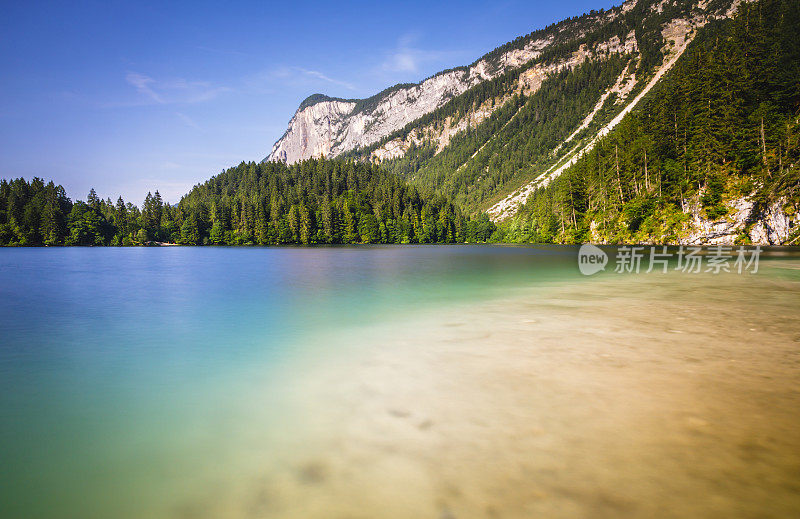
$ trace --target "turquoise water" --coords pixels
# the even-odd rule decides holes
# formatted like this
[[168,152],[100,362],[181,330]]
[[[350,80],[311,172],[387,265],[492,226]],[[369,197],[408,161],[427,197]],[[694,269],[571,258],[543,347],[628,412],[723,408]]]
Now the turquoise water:
[[193,478],[205,473],[219,475],[236,466],[238,431],[260,428],[272,435],[292,434],[281,429],[281,416],[287,412],[281,392],[282,367],[294,356],[312,356],[324,347],[310,340],[336,328],[389,319],[455,302],[501,294],[535,280],[554,280],[576,275],[570,250],[456,246],[450,247],[288,248],[134,248],[0,249],[0,388],[2,472],[0,483],[4,514],[9,517],[108,517],[111,509],[117,517],[156,516],[176,492],[192,493]]
[[[403,338],[405,325],[418,344],[461,344],[441,334],[457,334],[479,351],[486,344],[496,349],[537,335],[513,331],[493,335],[492,325],[477,324],[490,312],[490,323],[535,323],[538,316],[519,313],[530,301],[530,287],[596,287],[586,299],[596,306],[587,314],[561,313],[537,333],[544,338],[574,320],[576,334],[587,317],[614,310],[604,305],[602,283],[612,279],[611,289],[626,291],[612,273],[584,279],[576,268],[576,247],[455,246],[331,247],[327,248],[85,248],[0,249],[0,516],[19,518],[98,518],[223,517],[210,509],[225,495],[235,502],[238,491],[250,484],[254,473],[277,474],[268,465],[311,418],[302,414],[337,405],[324,399],[310,403],[293,388],[354,346],[378,350]],[[685,288],[692,298],[747,303],[756,294],[787,299],[781,307],[791,315],[798,275],[796,254],[777,255],[762,262],[762,277],[734,278],[728,292],[714,279],[702,289],[687,277],[656,278],[655,288],[673,297]],[[299,469],[301,485],[324,478],[314,464]],[[391,331],[361,340],[358,331],[384,323]],[[470,314],[469,306],[509,298],[513,305],[481,308]],[[616,326],[633,337],[640,333],[633,318]],[[328,516],[290,509],[275,517]],[[250,509],[229,517],[272,517]],[[418,387],[413,361],[407,379],[410,390]],[[355,389],[343,402],[358,407],[361,398]],[[411,437],[403,432],[387,450],[398,448]],[[533,312],[561,311],[557,301]],[[389,419],[404,418],[406,411],[389,409]],[[361,430],[355,427],[337,434],[356,438]],[[555,344],[570,345],[570,337],[561,335]],[[410,360],[401,356],[388,361],[390,366]],[[444,331],[430,327],[440,316]],[[791,269],[771,269],[783,263],[796,266]],[[333,501],[348,499],[341,489]],[[364,418],[354,411],[344,417]],[[546,396],[547,385],[536,390]]]

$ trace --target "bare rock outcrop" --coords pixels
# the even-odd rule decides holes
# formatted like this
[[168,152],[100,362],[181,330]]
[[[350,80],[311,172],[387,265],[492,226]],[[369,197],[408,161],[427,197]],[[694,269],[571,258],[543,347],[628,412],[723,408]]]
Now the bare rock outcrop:
[[726,216],[716,219],[708,219],[703,215],[698,203],[691,204],[689,208],[690,220],[687,227],[688,232],[679,240],[679,244],[700,245],[731,245],[742,242],[749,242],[760,245],[782,245],[787,244],[798,223],[796,214],[791,214],[785,210],[786,200],[777,200],[763,208],[751,197],[743,197],[731,201],[727,204],[729,211]]
[[[414,85],[397,85],[365,100],[347,100],[331,98],[317,94],[303,102],[290,121],[287,131],[274,145],[265,160],[292,163],[309,158],[323,156],[331,158],[353,149],[370,146],[411,122],[441,106],[479,83],[496,78],[510,70],[521,67],[542,54],[549,47],[560,42],[559,36],[569,25],[562,25],[540,37],[532,38],[520,46],[512,45],[504,52],[488,54],[470,66],[444,71]],[[520,76],[521,89],[535,90],[546,74],[566,64],[560,64],[545,70],[533,69]],[[615,36],[605,42],[601,42],[598,48],[604,52],[629,52],[633,49],[631,41],[622,42]],[[381,158],[398,156],[409,143],[394,143],[381,153]],[[598,23],[611,21],[624,11],[618,10],[595,15]],[[572,66],[585,60],[589,52],[582,47],[568,66]],[[467,128],[468,124],[447,129],[450,136]],[[484,114],[472,120],[472,125],[486,118]],[[637,0],[627,0],[624,5],[629,9]]]

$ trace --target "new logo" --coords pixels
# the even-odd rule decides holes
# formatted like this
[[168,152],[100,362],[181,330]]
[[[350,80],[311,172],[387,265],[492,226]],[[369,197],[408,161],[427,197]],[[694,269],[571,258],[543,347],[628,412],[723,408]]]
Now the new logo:
[[578,255],[578,266],[581,273],[588,276],[603,270],[608,262],[608,256],[603,250],[596,246],[591,244],[585,244],[580,247]]

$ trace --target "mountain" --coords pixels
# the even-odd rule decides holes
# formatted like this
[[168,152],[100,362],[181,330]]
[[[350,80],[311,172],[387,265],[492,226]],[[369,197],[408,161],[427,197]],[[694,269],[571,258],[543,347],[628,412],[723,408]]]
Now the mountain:
[[[608,11],[593,12],[576,18],[571,18],[516,39],[483,56],[470,65],[441,72],[417,84],[398,84],[367,99],[347,100],[315,94],[303,101],[291,120],[287,131],[275,144],[265,161],[279,160],[290,163],[312,157],[324,156],[331,158],[353,149],[371,145],[422,116],[431,112],[475,86],[526,66],[528,70],[520,79],[520,90],[534,91],[548,73],[566,67],[573,67],[599,53],[628,53],[636,51],[638,39],[649,37],[645,33],[638,35],[626,29],[628,14],[638,9],[636,0],[630,0],[624,4]],[[378,153],[378,157],[397,156],[401,151],[397,146],[391,145]],[[444,140],[466,127],[450,127]],[[559,51],[565,48],[575,50],[568,55]],[[539,63],[531,65],[531,61],[538,59]]]
[[[483,56],[470,65],[441,72],[417,84],[399,84],[366,99],[348,100],[315,94],[303,101],[291,120],[287,131],[275,144],[265,160],[291,163],[314,157],[332,158],[354,149],[372,145],[477,86],[513,73],[515,82],[513,90],[528,94],[536,91],[549,74],[566,68],[573,69],[588,60],[606,58],[612,55],[629,55],[641,51],[643,58],[638,70],[631,70],[628,77],[635,77],[635,73],[649,72],[655,62],[660,60],[661,44],[664,39],[670,40],[678,54],[686,39],[709,18],[726,14],[730,7],[730,1],[664,1],[630,0],[621,6],[565,20],[516,39]],[[456,134],[482,121],[502,104],[495,98],[492,106],[483,106],[471,113],[472,119],[455,121],[437,134],[440,149]],[[381,160],[401,156],[411,141],[391,140],[375,151],[375,157]]]
[[[422,193],[444,195],[472,214],[486,212],[505,227],[531,211],[523,209],[534,194],[543,193],[566,172],[574,172],[594,150],[606,143],[653,101],[679,67],[687,78],[702,76],[700,69],[687,69],[687,50],[696,47],[696,38],[717,46],[706,34],[716,34],[736,12],[798,10],[797,1],[775,2],[760,0],[741,10],[739,0],[630,0],[617,7],[572,18],[517,39],[485,55],[470,66],[442,72],[416,85],[398,85],[365,100],[345,100],[316,95],[305,100],[266,160],[295,161],[312,156],[338,157],[375,163],[416,185]],[[701,199],[708,189],[705,172],[696,183],[679,188],[680,200],[673,200],[686,220],[661,234],[567,232],[528,234],[529,239],[561,241],[634,239],[657,242],[749,241],[764,243],[785,243],[794,231],[791,204],[785,200],[769,199],[766,213],[753,190],[734,198],[727,188],[719,194],[720,202],[731,210],[707,211]],[[795,30],[776,14],[775,21],[786,40],[796,36]],[[749,112],[743,111],[724,121],[730,127],[743,126]],[[629,200],[623,196],[614,210],[621,223]],[[565,212],[560,203],[548,205],[549,219]],[[723,71],[732,67],[721,53],[713,66]],[[661,156],[651,149],[652,168],[662,168]],[[621,189],[642,195],[635,181]],[[763,54],[764,63],[775,65],[775,55]],[[524,239],[525,234],[510,232],[506,239]],[[772,125],[767,125],[766,142],[772,137]],[[743,227],[756,231],[742,238]],[[777,108],[788,118],[790,107]],[[593,220],[586,223],[588,229],[599,225]],[[760,94],[770,96],[768,84]],[[783,60],[794,63],[790,53]],[[699,109],[695,102],[688,110]]]
[[417,84],[398,84],[366,99],[350,100],[329,97],[322,94],[314,94],[304,100],[292,118],[284,135],[275,143],[265,161],[280,161],[292,163],[309,158],[327,157],[332,158],[352,149],[369,145],[418,118],[432,111],[475,85],[499,76],[508,70],[519,67],[540,54],[551,42],[550,30],[540,31],[514,41],[486,55],[471,65],[441,72]]

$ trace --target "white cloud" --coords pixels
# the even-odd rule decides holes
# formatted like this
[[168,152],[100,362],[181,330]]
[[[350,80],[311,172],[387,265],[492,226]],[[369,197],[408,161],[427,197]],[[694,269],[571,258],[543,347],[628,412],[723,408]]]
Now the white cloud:
[[227,87],[214,85],[205,81],[190,81],[182,78],[163,80],[158,80],[146,75],[130,71],[126,76],[126,81],[136,89],[140,96],[146,103],[167,104],[188,104],[199,103],[211,100],[225,92],[232,91]]
[[156,81],[147,76],[136,73],[128,73],[126,77],[126,81],[137,89],[138,92],[149,98],[156,103],[163,104],[164,100],[155,92],[153,90],[150,85]]
[[182,121],[183,121],[186,126],[196,129],[200,129],[200,127],[193,119],[186,115],[180,112],[175,112],[176,116]]
[[419,36],[413,33],[409,33],[400,38],[395,49],[388,53],[381,65],[382,71],[391,72],[417,73],[423,64],[430,63],[441,62],[458,54],[452,52],[421,49],[416,46]]
[[384,70],[395,72],[417,72],[419,58],[415,53],[408,49],[403,49],[389,56],[382,66]]
[[343,81],[331,78],[321,72],[314,70],[310,70],[298,67],[294,67],[299,71],[304,74],[311,77],[319,79],[324,81],[344,87],[350,90],[355,90],[356,88],[350,83]]
[[282,66],[265,73],[259,75],[249,81],[250,85],[262,85],[266,83],[271,83],[276,80],[294,85],[302,85],[323,82],[343,87],[349,90],[358,90],[353,84],[346,81],[333,78],[321,71],[309,69],[297,66]]

